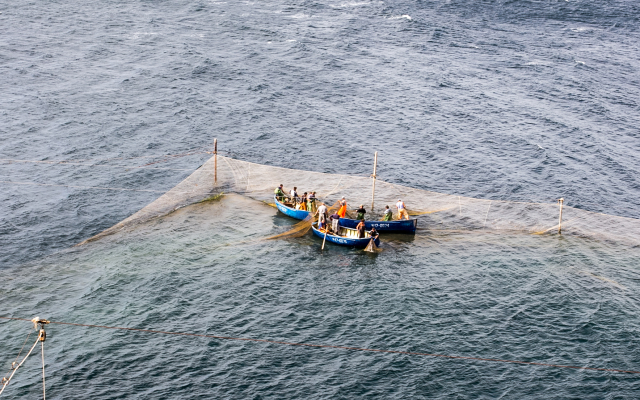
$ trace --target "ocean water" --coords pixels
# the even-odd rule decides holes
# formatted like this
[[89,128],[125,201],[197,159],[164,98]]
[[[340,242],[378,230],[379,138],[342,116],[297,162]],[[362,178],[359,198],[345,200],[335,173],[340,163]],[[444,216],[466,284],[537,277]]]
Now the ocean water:
[[[231,194],[216,202],[199,204],[83,247],[72,246],[126,218],[187,177],[206,160],[215,137],[223,154],[248,161],[291,168],[366,176],[371,173],[373,151],[379,151],[379,178],[417,188],[488,199],[553,202],[561,196],[569,206],[640,219],[640,189],[637,180],[640,6],[629,1],[452,1],[200,2],[0,2],[0,240],[0,315],[232,336],[610,368],[640,370],[637,248],[572,237],[515,235],[492,232],[421,233],[414,238],[389,236],[378,256],[333,246],[323,252],[313,236],[277,241],[261,240],[294,223],[261,202]],[[639,387],[634,375],[517,365],[173,337],[50,325],[46,346],[48,398],[540,398],[635,398]],[[29,330],[28,322],[0,322],[0,364],[7,369]],[[41,390],[37,353],[6,390],[9,398],[34,398]],[[165,155],[192,151],[198,154],[166,160]]]

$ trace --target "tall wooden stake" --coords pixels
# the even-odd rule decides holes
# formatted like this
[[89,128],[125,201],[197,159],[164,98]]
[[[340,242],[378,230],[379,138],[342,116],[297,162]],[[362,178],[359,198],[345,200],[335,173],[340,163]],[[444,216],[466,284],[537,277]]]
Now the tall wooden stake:
[[563,205],[564,199],[562,198],[561,197],[558,201],[560,206],[559,215],[558,234],[561,234],[561,227],[562,219]]
[[374,155],[374,166],[372,178],[373,178],[372,193],[372,197],[371,212],[375,211],[374,210],[374,206],[375,186],[376,178],[377,160],[377,156],[378,152],[376,151]]
[[217,138],[215,138],[214,141],[214,182],[217,183]]

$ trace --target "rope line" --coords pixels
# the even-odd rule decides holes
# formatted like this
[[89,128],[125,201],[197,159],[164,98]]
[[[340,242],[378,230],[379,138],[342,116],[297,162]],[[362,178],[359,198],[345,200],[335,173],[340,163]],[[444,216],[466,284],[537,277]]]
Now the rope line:
[[[25,340],[18,354],[14,360],[14,362],[12,362],[11,367],[12,369],[15,364],[20,356],[28,340],[31,335],[32,331],[30,331]],[[3,379],[4,380],[11,370],[11,369],[7,373]]]
[[[369,352],[434,357],[452,359],[507,363],[514,364],[540,366],[581,370],[613,372],[635,374],[640,374],[640,371],[567,365],[511,360],[466,356],[446,355],[442,354],[379,349],[344,346],[303,343],[280,341],[264,339],[232,337],[181,332],[164,331],[134,328],[110,326],[97,325],[50,321],[51,324],[120,330],[149,333],[195,337],[199,337],[223,340],[227,340],[264,343],[303,347],[336,349]],[[26,321],[32,322],[28,319],[7,317],[0,316],[0,319]]]
[[[4,390],[8,385],[13,376],[26,360],[36,346],[39,340],[39,338],[37,338],[34,344],[30,350],[24,358],[20,363],[13,371],[9,378],[9,379],[4,382],[3,383],[2,389],[0,391],[0,396],[1,396]],[[30,320],[25,320],[30,322],[32,321]]]
[[[167,193],[172,189],[164,190],[142,189],[131,189],[127,188],[107,187],[85,186],[73,185],[51,184],[46,184],[34,182],[8,181],[0,181],[0,183],[12,184],[23,185],[40,186],[59,187],[63,187],[81,189],[92,189],[103,190],[126,191],[142,192],[161,193]],[[190,192],[179,192],[182,193],[192,193]]]
[[19,163],[30,163],[52,165],[63,165],[84,166],[91,167],[112,168],[135,169],[145,169],[162,170],[185,171],[193,171],[193,169],[185,169],[165,167],[148,167],[147,164],[140,166],[112,165],[94,164],[77,162],[69,161],[49,161],[27,160],[5,159],[0,159],[0,162]]
[[[209,148],[206,147],[202,148],[195,148],[184,153],[175,154],[153,155],[129,157],[118,157],[102,159],[98,160],[92,159],[59,160],[48,161],[49,162],[53,164],[60,164],[80,162],[105,162],[115,160],[130,160],[147,158],[159,158],[163,157],[167,160],[177,158],[193,155],[202,154],[206,153],[211,154],[212,152]],[[47,162],[47,161],[38,160],[24,160],[10,159],[2,158],[0,161],[15,162]],[[222,151],[218,151],[219,155]]]
[[44,341],[41,341],[41,345],[42,363],[42,372],[43,392],[43,400],[46,400],[46,392],[45,373],[45,369],[44,350]]

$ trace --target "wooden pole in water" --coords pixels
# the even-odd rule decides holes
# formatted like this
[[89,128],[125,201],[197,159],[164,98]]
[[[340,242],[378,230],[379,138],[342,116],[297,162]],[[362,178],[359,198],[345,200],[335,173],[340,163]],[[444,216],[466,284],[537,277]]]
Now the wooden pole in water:
[[374,206],[375,186],[376,178],[377,160],[377,156],[378,152],[376,151],[374,155],[374,166],[372,178],[373,178],[372,192],[372,196],[371,211],[372,213],[374,210]]
[[217,183],[217,138],[214,138],[214,182]]
[[322,248],[321,250],[324,250],[326,240],[328,229],[326,218],[325,216],[325,221],[324,225],[325,233],[323,241]]
[[562,219],[563,205],[564,199],[562,198],[561,197],[558,201],[560,206],[559,215],[559,221],[558,230],[558,234],[561,234],[561,227]]

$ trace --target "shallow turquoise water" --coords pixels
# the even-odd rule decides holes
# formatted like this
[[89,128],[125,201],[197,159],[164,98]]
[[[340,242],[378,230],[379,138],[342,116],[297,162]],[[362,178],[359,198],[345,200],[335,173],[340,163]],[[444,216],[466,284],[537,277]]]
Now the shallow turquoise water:
[[[637,370],[640,360],[637,348],[640,277],[637,251],[574,238],[482,233],[419,233],[415,238],[387,237],[379,254],[331,246],[321,252],[321,241],[311,235],[293,239],[268,241],[262,239],[295,223],[265,204],[232,194],[217,202],[195,205],[104,240],[52,256],[22,268],[20,274],[11,274],[0,290],[5,314],[31,318],[35,309],[40,317],[60,321],[298,342],[518,360],[582,366]],[[387,398],[520,398],[527,397],[632,398],[639,388],[637,376],[608,372],[582,371],[487,362],[310,348],[51,325],[46,346],[49,398],[349,398],[374,395]],[[35,397],[41,391],[38,354],[17,375],[9,390],[12,396]],[[31,324],[24,322],[0,323],[3,354],[16,354]]]

